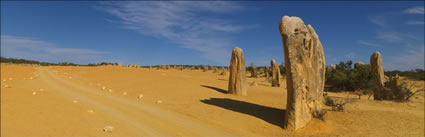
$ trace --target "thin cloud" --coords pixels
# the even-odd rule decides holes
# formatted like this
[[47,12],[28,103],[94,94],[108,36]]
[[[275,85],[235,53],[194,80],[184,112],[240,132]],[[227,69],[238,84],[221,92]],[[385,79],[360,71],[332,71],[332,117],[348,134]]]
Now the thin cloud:
[[243,6],[235,2],[225,2],[221,1],[207,2],[183,1],[169,1],[165,2],[161,1],[140,1],[136,2],[128,1],[126,2],[101,2],[101,6],[96,7],[97,9],[110,14],[118,18],[118,20],[113,22],[119,22],[123,28],[135,31],[148,36],[163,38],[176,44],[180,47],[195,50],[201,52],[208,59],[220,63],[227,63],[227,60],[230,56],[230,51],[231,47],[236,46],[231,40],[225,36],[226,34],[240,32],[253,26],[238,25],[218,17],[221,15],[230,15],[243,9]]
[[1,55],[5,57],[19,58],[35,60],[41,61],[56,62],[62,62],[85,63],[89,63],[85,61],[92,61],[96,59],[100,58],[101,55],[106,54],[106,52],[94,50],[87,49],[71,48],[58,48],[53,44],[45,41],[37,40],[25,37],[21,37],[6,35],[1,35]]
[[356,59],[360,56],[356,53],[352,52],[349,53],[344,55],[344,57],[351,60]]
[[425,67],[424,63],[425,61],[424,50],[425,45],[424,45],[420,47],[417,47],[417,49],[412,49],[405,52],[402,55],[396,56],[391,57],[391,60],[384,64],[389,64],[384,66],[390,70],[403,70],[420,69],[424,69]]
[[424,25],[425,23],[424,21],[408,21],[407,24],[410,25]]
[[370,22],[371,22],[381,27],[390,27],[390,25],[388,21],[388,16],[386,15],[372,15],[374,16],[370,16],[368,17]]
[[399,33],[395,32],[378,32],[377,38],[387,42],[394,42],[392,43],[397,42],[395,43],[400,42],[405,40],[405,37]]
[[380,45],[374,43],[363,41],[358,41],[359,44],[363,45],[376,47],[380,47]]
[[424,7],[418,7],[420,6],[416,7],[412,7],[407,9],[403,11],[403,13],[410,14],[425,14],[424,9]]

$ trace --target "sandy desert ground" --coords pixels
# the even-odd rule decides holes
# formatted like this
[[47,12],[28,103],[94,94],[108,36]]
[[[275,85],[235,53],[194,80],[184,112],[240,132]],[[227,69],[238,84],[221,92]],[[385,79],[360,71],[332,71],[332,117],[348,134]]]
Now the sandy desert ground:
[[[295,132],[287,131],[282,128],[286,104],[286,96],[285,81],[281,80],[283,87],[272,87],[263,77],[257,78],[248,78],[249,83],[256,81],[258,86],[248,86],[248,97],[226,94],[228,80],[228,76],[221,76],[212,71],[204,72],[200,70],[161,70],[144,68],[140,69],[113,66],[95,67],[66,67],[62,66],[42,67],[1,64],[1,137],[69,137],[73,136],[90,137],[107,136],[124,137],[157,136],[212,136],[216,137],[233,136],[383,136],[424,136],[424,101],[423,96],[414,97],[414,101],[406,102],[378,101],[368,100],[366,96],[347,106],[345,112],[327,111],[325,121],[313,120],[306,127]],[[352,95],[345,93],[328,93],[334,97],[344,97]],[[101,130],[106,126],[112,126],[114,131],[105,133]],[[142,99],[138,98],[139,94],[143,94]]]

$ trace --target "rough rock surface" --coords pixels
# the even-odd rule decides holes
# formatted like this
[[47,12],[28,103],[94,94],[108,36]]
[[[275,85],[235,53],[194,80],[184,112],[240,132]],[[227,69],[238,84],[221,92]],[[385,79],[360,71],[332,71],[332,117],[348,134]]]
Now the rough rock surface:
[[322,111],[323,92],[325,79],[325,57],[323,48],[318,36],[311,25],[306,26],[300,17],[292,17],[284,16],[280,22],[279,29],[282,37],[285,59],[285,63],[287,87],[287,105],[286,114],[284,120],[284,127],[290,130],[296,130],[304,127],[313,118],[313,114]]
[[228,88],[228,92],[232,94],[238,95],[247,96],[247,89],[245,61],[243,53],[243,50],[238,47],[237,47],[233,48],[230,64],[229,71],[230,69],[229,81]]
[[370,59],[371,69],[371,73],[373,81],[375,86],[373,91],[374,93],[374,99],[377,100],[387,99],[388,95],[388,91],[385,87],[385,84],[387,81],[385,77],[384,72],[382,66],[382,57],[381,53],[377,51],[373,53]]
[[280,69],[275,60],[273,58],[270,63],[271,63],[272,79],[272,87],[280,87]]

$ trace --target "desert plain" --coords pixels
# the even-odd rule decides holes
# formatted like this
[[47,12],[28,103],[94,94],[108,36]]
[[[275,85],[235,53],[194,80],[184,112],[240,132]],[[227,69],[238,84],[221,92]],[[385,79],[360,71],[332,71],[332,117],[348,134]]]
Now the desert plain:
[[[424,94],[418,94],[406,102],[386,101],[377,101],[363,95],[359,100],[357,95],[346,92],[327,92],[328,96],[335,98],[352,98],[352,103],[347,104],[343,112],[335,111],[325,106],[326,113],[324,120],[314,119],[305,127],[296,131],[291,131],[283,129],[287,94],[285,77],[281,78],[281,87],[274,87],[262,77],[251,78],[247,73],[248,96],[237,96],[227,93],[229,74],[221,75],[212,71],[193,70],[187,69],[179,70],[175,69],[137,68],[113,66],[99,66],[95,67],[79,66],[39,66],[8,64],[1,63],[1,137],[64,137],[79,136],[92,137],[105,136],[124,137],[157,136],[212,136],[216,137],[233,136],[367,136],[380,136],[384,137],[399,136],[424,136]],[[424,81],[411,81],[419,87],[424,87]],[[112,132],[102,131],[109,126],[113,128]]]

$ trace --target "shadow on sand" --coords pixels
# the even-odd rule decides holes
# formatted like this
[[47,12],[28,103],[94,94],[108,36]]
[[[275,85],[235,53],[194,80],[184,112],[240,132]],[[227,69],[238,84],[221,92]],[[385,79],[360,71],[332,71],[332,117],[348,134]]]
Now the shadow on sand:
[[212,89],[224,94],[227,94],[229,92],[226,90],[214,87],[204,85],[200,85],[203,87]]
[[264,106],[251,103],[247,102],[230,99],[224,98],[211,98],[209,99],[201,100],[203,103],[216,106],[227,109],[233,111],[246,114],[249,115],[259,118],[269,123],[277,126],[283,128],[284,121],[285,111],[284,109],[280,109]]

